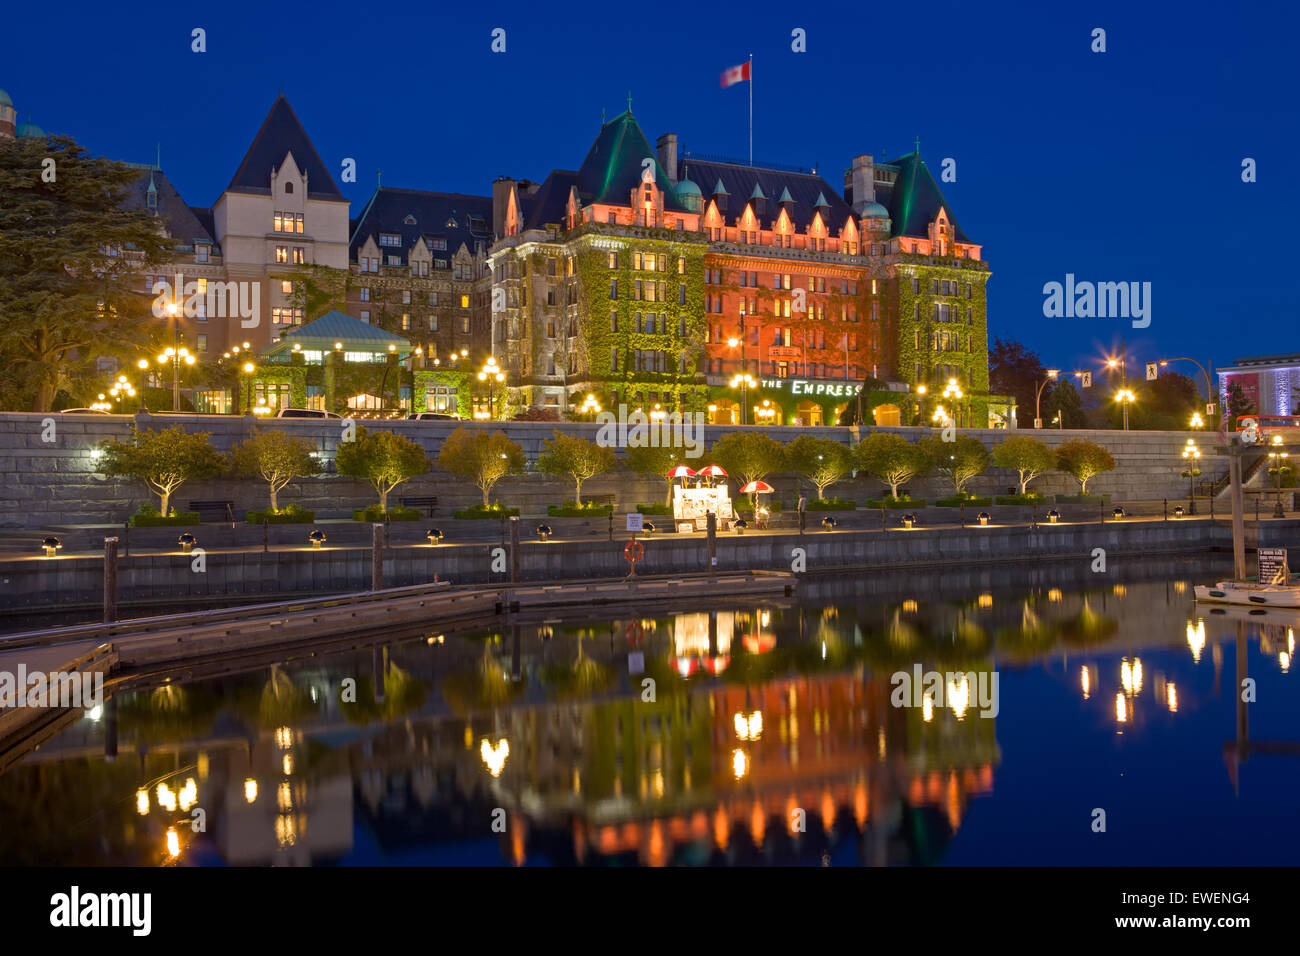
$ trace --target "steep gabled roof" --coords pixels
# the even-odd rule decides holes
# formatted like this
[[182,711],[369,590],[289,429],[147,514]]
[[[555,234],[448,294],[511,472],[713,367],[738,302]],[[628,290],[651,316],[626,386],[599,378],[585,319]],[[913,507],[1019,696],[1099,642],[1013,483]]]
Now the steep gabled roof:
[[200,216],[185,203],[171,182],[159,168],[144,168],[130,187],[123,204],[125,208],[149,210],[148,199],[149,190],[152,183],[157,199],[155,213],[165,221],[167,233],[182,244],[192,244],[197,241],[215,245],[210,223],[206,225]]
[[523,229],[541,228],[551,223],[564,224],[570,190],[578,186],[580,197],[582,193],[578,172],[564,170],[554,170],[547,177],[534,195],[527,195],[521,189],[518,194],[524,221]]
[[230,183],[226,191],[269,195],[271,170],[283,166],[286,154],[292,153],[295,162],[307,177],[309,198],[346,201],[339,190],[285,96],[281,94],[277,97]]
[[889,211],[892,223],[891,238],[903,236],[921,238],[929,238],[928,227],[937,215],[940,208],[945,209],[952,226],[955,241],[965,243],[973,242],[963,232],[954,213],[917,151],[885,164],[899,169],[897,179],[891,184],[876,183],[877,200]]
[[[732,197],[772,196],[781,196],[781,203],[770,203],[762,218],[765,226],[776,220],[782,209],[782,201],[793,203],[784,207],[796,230],[805,231],[811,222],[819,204],[823,221],[831,233],[837,233],[852,215],[852,211],[841,195],[819,175],[812,173],[801,173],[701,160],[688,157],[680,165],[680,176],[698,182],[717,182]],[[746,203],[730,202],[722,215],[731,224],[742,213]],[[716,185],[705,197],[706,201],[718,192]]]
[[652,159],[657,186],[664,192],[664,208],[676,211],[687,211],[675,191],[673,184],[658,161],[655,153],[629,110],[603,126],[578,171],[579,193],[586,202],[626,206],[632,192],[642,182],[643,160]]
[[387,187],[375,190],[355,225],[350,242],[350,258],[354,261],[359,250],[372,235],[377,245],[379,232],[401,235],[401,247],[380,246],[385,256],[400,255],[404,264],[417,239],[426,237],[446,240],[446,255],[436,251],[435,258],[449,258],[464,244],[472,255],[480,239],[487,247],[492,241],[492,198],[486,197]]

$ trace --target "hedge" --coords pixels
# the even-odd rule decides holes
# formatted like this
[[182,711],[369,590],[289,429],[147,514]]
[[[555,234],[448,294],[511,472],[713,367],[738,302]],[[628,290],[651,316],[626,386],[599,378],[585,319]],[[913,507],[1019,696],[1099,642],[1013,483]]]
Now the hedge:
[[399,507],[391,508],[385,513],[377,503],[362,509],[353,510],[353,519],[357,521],[373,522],[394,521],[418,521],[421,517],[421,513],[418,509]]
[[510,517],[519,516],[521,510],[517,507],[509,508],[499,504],[494,504],[486,508],[481,505],[475,505],[468,508],[458,510],[453,513],[453,517],[457,519],[498,519],[502,517]]
[[250,524],[268,524],[315,523],[315,512],[296,505],[291,505],[276,511],[268,509],[264,511],[249,510],[246,514],[246,521]]

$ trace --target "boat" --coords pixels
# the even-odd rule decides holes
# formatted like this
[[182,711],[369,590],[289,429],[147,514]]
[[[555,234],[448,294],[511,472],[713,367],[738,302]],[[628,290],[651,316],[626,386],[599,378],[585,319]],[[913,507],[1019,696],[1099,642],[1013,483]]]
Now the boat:
[[1222,581],[1214,585],[1197,585],[1194,589],[1197,602],[1209,603],[1296,609],[1300,608],[1300,586],[1288,585],[1264,585],[1253,582]]

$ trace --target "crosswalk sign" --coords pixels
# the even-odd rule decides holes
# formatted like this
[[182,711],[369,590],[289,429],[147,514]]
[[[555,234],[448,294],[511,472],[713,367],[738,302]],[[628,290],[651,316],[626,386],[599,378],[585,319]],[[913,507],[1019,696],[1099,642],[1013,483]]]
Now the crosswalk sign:
[[1156,380],[1158,375],[1158,363],[1154,362],[1148,362],[1146,365],[1146,380],[1151,381]]
[[1084,371],[1080,373],[1081,381],[1081,387],[1086,388],[1090,388],[1092,383],[1091,371]]

